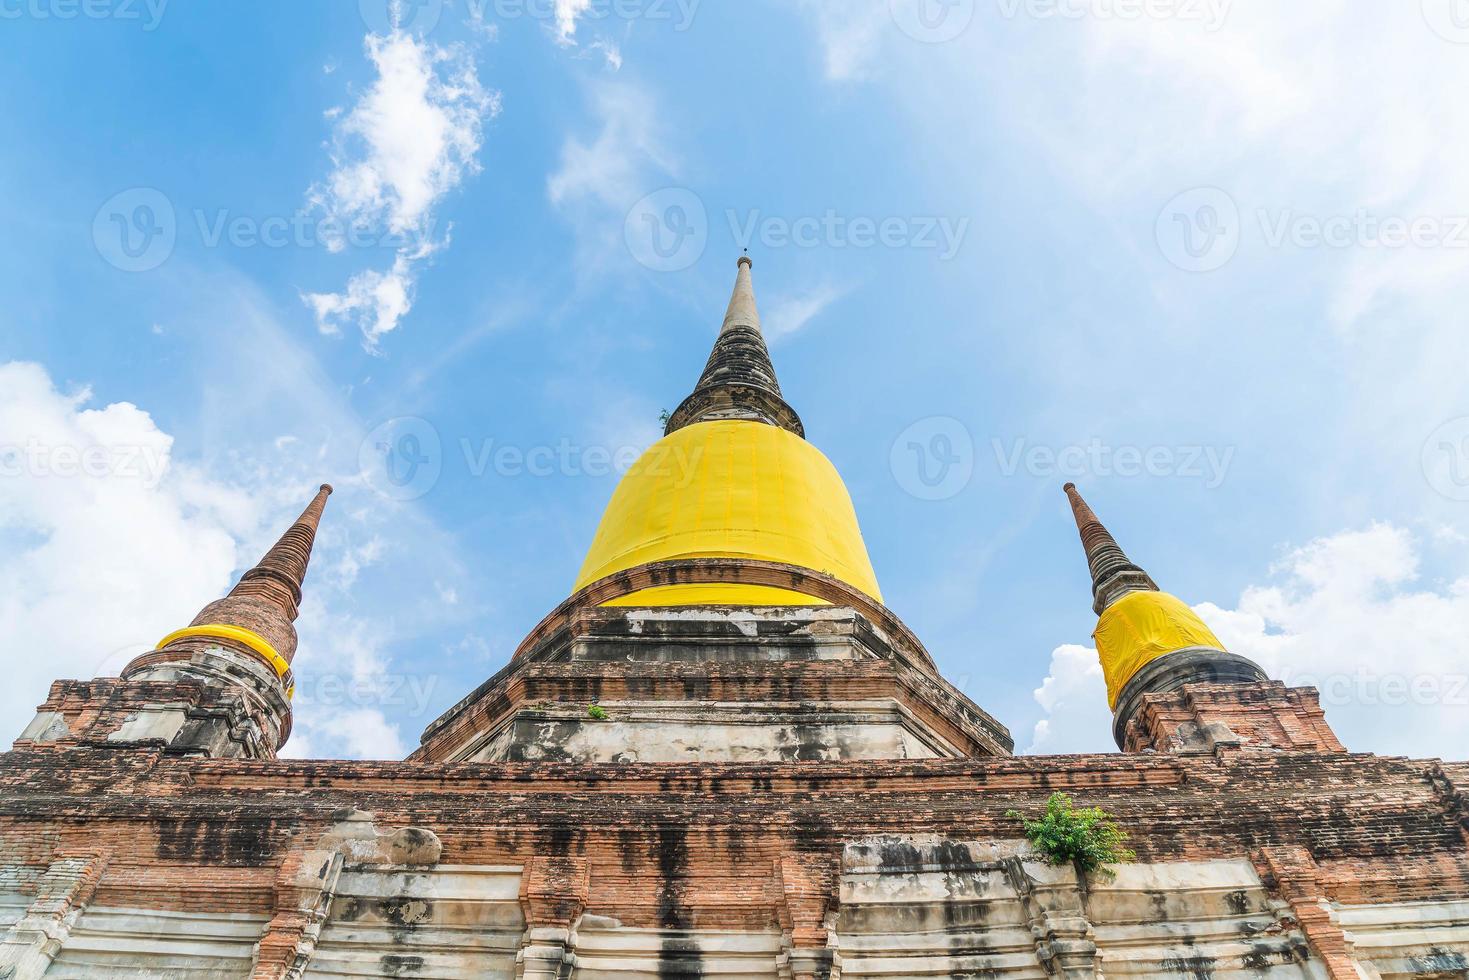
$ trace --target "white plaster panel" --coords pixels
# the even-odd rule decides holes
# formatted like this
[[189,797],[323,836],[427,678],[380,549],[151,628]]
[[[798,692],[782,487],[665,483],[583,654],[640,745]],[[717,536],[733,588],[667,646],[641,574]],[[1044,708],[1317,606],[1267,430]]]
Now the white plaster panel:
[[517,867],[439,866],[431,870],[387,867],[343,870],[321,937],[303,975],[308,978],[407,976],[443,980],[514,980],[515,958],[524,936],[525,924],[519,901],[521,869]]
[[49,980],[97,980],[100,976],[117,980],[223,980],[249,977],[254,959],[254,950],[267,922],[266,916],[175,912],[93,907],[85,911],[45,976]]

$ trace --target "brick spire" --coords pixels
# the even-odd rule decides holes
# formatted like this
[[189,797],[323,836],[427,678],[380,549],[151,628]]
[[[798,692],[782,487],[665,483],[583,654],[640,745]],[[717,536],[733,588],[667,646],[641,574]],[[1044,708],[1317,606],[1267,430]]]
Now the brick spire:
[[665,435],[699,422],[730,419],[754,420],[782,428],[804,437],[804,429],[798,415],[784,400],[763,335],[751,277],[752,259],[743,255],[738,261],[736,282],[721,330],[702,375],[693,392],[669,418]]
[[297,644],[297,635],[293,624],[299,613],[303,584],[320,520],[328,497],[334,491],[330,485],[323,485],[300,516],[256,565],[246,572],[227,596],[206,606],[193,621],[192,626],[214,625],[218,624],[243,627],[265,638],[287,662],[293,659]]
[[200,749],[202,753],[270,758],[289,737],[292,717],[290,700],[295,688],[291,664],[297,648],[296,620],[314,540],[331,487],[324,484],[304,511],[256,566],[247,571],[228,595],[206,605],[187,627],[163,637],[155,650],[135,658],[122,672],[123,680],[201,682],[207,687],[233,690],[244,695],[250,722],[243,730],[231,721],[228,735]]
[[[1093,578],[1094,608],[1100,619],[1094,636],[1114,715],[1113,734],[1118,746],[1128,752],[1159,745],[1137,730],[1128,729],[1151,695],[1168,695],[1190,684],[1256,685],[1269,682],[1264,670],[1246,658],[1230,653],[1197,614],[1178,598],[1162,592],[1145,571],[1130,560],[1072,484],[1065,485]],[[1144,593],[1124,606],[1113,607],[1126,595]]]
[[1110,605],[1127,593],[1138,591],[1161,591],[1146,571],[1132,562],[1079,493],[1074,483],[1067,483],[1064,488],[1069,500],[1087,557],[1093,583],[1094,611],[1099,615]]
[[255,567],[246,572],[233,590],[229,593],[230,597],[258,596],[274,602],[292,622],[297,618],[302,597],[302,587],[309,562],[316,532],[328,497],[334,490],[330,485],[323,485],[297,520],[284,534]]

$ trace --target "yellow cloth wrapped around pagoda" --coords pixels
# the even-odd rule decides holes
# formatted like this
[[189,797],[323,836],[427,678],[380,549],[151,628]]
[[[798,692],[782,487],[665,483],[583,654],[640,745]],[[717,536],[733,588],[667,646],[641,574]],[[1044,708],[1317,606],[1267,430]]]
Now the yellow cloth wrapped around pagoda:
[[1104,610],[1093,634],[1108,687],[1109,705],[1115,709],[1122,690],[1137,672],[1151,662],[1176,651],[1199,647],[1220,650],[1225,648],[1193,610],[1175,596],[1162,592],[1140,591],[1127,594]]
[[[756,421],[728,420],[694,424],[678,430],[655,443],[622,478],[605,513],[575,585],[576,591],[612,574],[652,562],[697,558],[744,558],[788,564],[833,576],[881,602],[881,595],[848,492],[834,466],[812,444],[780,428]],[[610,601],[608,605],[825,605],[824,601],[785,589],[734,583],[661,586]]]

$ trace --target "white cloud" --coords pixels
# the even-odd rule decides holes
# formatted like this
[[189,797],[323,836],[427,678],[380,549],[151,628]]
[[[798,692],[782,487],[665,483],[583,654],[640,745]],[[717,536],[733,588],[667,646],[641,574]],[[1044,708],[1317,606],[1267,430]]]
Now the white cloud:
[[[1419,581],[1420,548],[1413,535],[1401,528],[1381,524],[1316,540],[1291,552],[1272,572],[1276,584],[1247,588],[1234,610],[1203,602],[1195,608],[1228,649],[1257,661],[1271,676],[1292,685],[1318,687],[1329,722],[1349,749],[1399,755],[1459,757],[1469,732],[1469,575],[1434,586]],[[1049,677],[1035,695],[1047,715],[1037,726],[1029,752],[1111,750],[1105,688],[1094,650],[1069,644],[1054,651]]]
[[833,81],[852,81],[866,76],[885,39],[895,28],[886,0],[800,0],[799,7],[814,21],[822,48],[826,76]]
[[577,234],[577,271],[584,276],[605,269],[612,256],[624,253],[624,224],[630,209],[639,199],[654,191],[678,182],[678,164],[667,143],[664,125],[657,103],[646,89],[625,81],[606,79],[586,89],[598,129],[592,139],[570,134],[563,144],[559,166],[546,180],[549,202],[567,218]]
[[[313,203],[346,228],[384,229],[402,242],[388,271],[368,269],[353,275],[343,293],[305,294],[323,332],[336,333],[347,323],[360,327],[368,350],[376,350],[382,337],[394,330],[411,309],[419,266],[446,241],[434,236],[434,208],[470,174],[478,172],[484,122],[499,112],[499,96],[480,85],[472,58],[464,50],[439,47],[404,32],[384,36],[369,34],[364,45],[378,77],[350,111],[341,116],[333,132],[332,173],[310,193]],[[335,252],[347,247],[345,235],[328,244]]]
[[831,305],[847,295],[848,289],[828,284],[823,284],[801,294],[778,296],[769,303],[762,318],[762,329],[768,341],[775,342],[798,332],[819,316]]
[[[1372,399],[1349,399],[1340,408],[1354,426],[1354,443],[1379,461],[1412,456],[1437,424],[1463,413],[1461,368],[1469,353],[1461,312],[1469,303],[1469,247],[1271,246],[1261,225],[1261,212],[1325,221],[1366,213],[1373,218],[1458,223],[1469,199],[1469,122],[1458,95],[1469,88],[1469,58],[1430,28],[1421,3],[1362,4],[1347,0],[1295,3],[1260,0],[1149,5],[1180,16],[1094,16],[1085,11],[1121,11],[1119,4],[979,4],[967,30],[947,44],[924,44],[893,28],[886,0],[805,0],[802,5],[831,78],[884,87],[908,122],[944,197],[958,207],[986,207],[986,196],[956,178],[977,160],[1002,161],[1001,172],[1045,172],[1051,185],[1040,198],[1088,223],[1110,224],[1116,256],[1102,272],[1127,276],[1133,263],[1151,279],[1162,317],[1215,330],[1208,311],[1243,295],[1274,297],[1265,307],[1290,308],[1285,322],[1238,307],[1229,342],[1239,351],[1274,359],[1286,330],[1294,343],[1318,345],[1321,359],[1348,388],[1372,390]],[[1167,263],[1154,240],[1154,220],[1173,195],[1201,186],[1219,186],[1234,198],[1243,219],[1241,248],[1226,270],[1189,277]]]
[[616,210],[624,209],[650,190],[648,176],[652,172],[672,173],[676,168],[663,139],[656,103],[647,90],[627,82],[601,83],[588,91],[601,128],[590,143],[571,135],[564,143],[559,168],[549,176],[547,187],[551,203],[563,208],[592,203]]
[[[11,650],[34,654],[10,658],[8,681],[0,695],[0,716],[12,720],[11,738],[18,734],[55,679],[113,676],[165,634],[189,622],[206,603],[228,591],[238,570],[254,562],[304,505],[306,490],[269,481],[263,486],[217,480],[173,458],[174,439],[143,410],[124,401],[93,409],[89,392],[63,395],[40,365],[14,362],[0,365],[0,597],[0,609]],[[346,714],[335,703],[296,703],[297,730],[285,753],[297,757],[317,751],[350,758],[402,758],[402,740],[382,709],[387,668],[372,642],[373,632],[334,603],[328,568],[372,563],[383,549],[376,536],[355,549],[332,543],[350,536],[328,525],[319,539],[301,624],[302,644],[295,666],[308,674],[330,663],[353,699]]]
[[6,623],[8,679],[0,696],[0,716],[11,720],[17,735],[55,678],[90,678],[106,667],[115,671],[154,641],[192,619],[206,598],[224,593],[237,562],[236,535],[261,515],[246,494],[186,472],[172,457],[173,439],[144,411],[125,401],[93,409],[90,393],[63,395],[40,365],[14,362],[0,366],[0,541],[0,618]]
[[411,309],[417,276],[416,260],[431,253],[426,243],[424,248],[413,256],[401,251],[396,255],[392,266],[386,271],[367,269],[352,275],[343,293],[307,294],[303,298],[315,314],[320,331],[329,335],[339,335],[343,325],[357,324],[363,335],[365,348],[376,352],[382,337],[395,329]]
[[[341,388],[252,286],[237,276],[195,272],[183,278],[167,322],[198,389],[175,392],[187,407],[174,432],[164,431],[145,409],[125,402],[95,406],[88,392],[59,392],[43,367],[32,364],[0,364],[0,606],[13,656],[0,710],[18,734],[54,679],[114,676],[133,658],[228,590],[236,577],[274,542],[324,481],[336,486],[319,534],[306,584],[295,664],[304,683],[295,704],[295,733],[284,751],[293,757],[376,758],[395,747],[381,733],[416,730],[430,719],[430,695],[474,680],[405,671],[398,653],[421,642],[439,650],[446,627],[486,612],[482,602],[446,603],[431,583],[451,579],[478,596],[477,579],[461,562],[455,544],[415,507],[376,495],[359,469],[359,450],[368,429],[352,411]],[[309,678],[329,675],[353,693],[321,697]],[[351,723],[333,720],[343,710],[355,713]]]
[[559,41],[564,44],[575,44],[576,20],[591,8],[592,0],[556,0],[555,9],[556,32]]
[[608,70],[615,72],[620,70],[623,64],[623,60],[620,48],[616,43],[602,39],[598,39],[589,46],[589,50],[601,53],[604,59],[604,63]]
[[1069,644],[1057,648],[1053,653],[1049,675],[1034,695],[1048,716],[1036,723],[1031,745],[1026,751],[1031,754],[1061,754],[1115,751],[1110,739],[1112,718],[1107,706],[1105,683],[1095,649]]
[[291,739],[281,753],[287,758],[338,757],[386,760],[404,758],[409,752],[399,726],[387,718],[384,708],[399,710],[421,721],[436,678],[408,674],[396,670],[382,651],[382,631],[361,621],[347,621],[318,604],[315,610],[303,609],[299,631],[315,638],[312,648],[297,660],[296,726]]

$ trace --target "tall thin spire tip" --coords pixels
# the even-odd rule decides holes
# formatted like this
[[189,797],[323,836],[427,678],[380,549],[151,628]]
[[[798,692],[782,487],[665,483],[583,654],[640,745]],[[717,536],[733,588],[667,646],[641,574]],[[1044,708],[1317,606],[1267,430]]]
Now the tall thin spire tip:
[[1093,583],[1094,610],[1100,615],[1106,607],[1128,592],[1144,590],[1157,591],[1157,586],[1142,568],[1132,563],[1128,557],[1077,489],[1074,483],[1067,483],[1064,488],[1068,496],[1075,521],[1087,559]]

